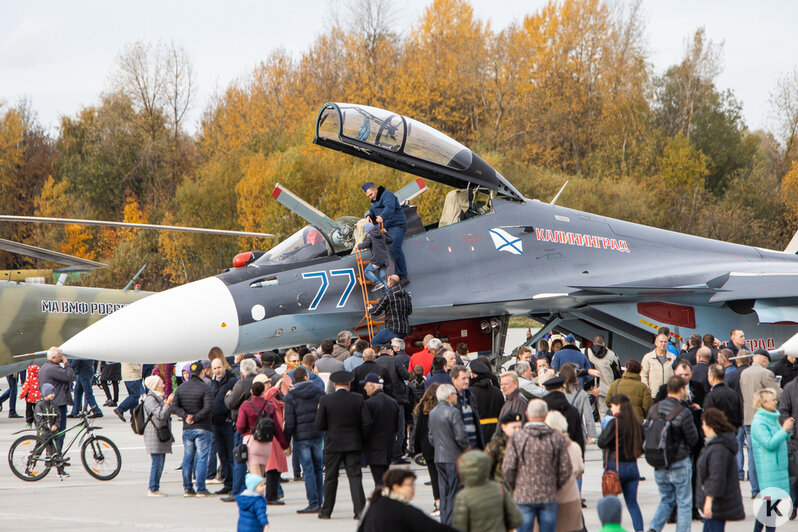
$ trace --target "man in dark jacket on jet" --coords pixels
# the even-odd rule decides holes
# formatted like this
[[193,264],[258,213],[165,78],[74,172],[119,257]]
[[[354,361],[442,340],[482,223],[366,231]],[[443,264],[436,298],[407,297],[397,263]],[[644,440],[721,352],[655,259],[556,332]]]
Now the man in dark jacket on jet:
[[377,225],[382,224],[383,228],[390,234],[392,241],[390,246],[396,261],[396,272],[400,277],[402,286],[407,285],[407,269],[404,255],[402,249],[403,238],[407,227],[407,221],[401,206],[393,193],[381,186],[377,187],[372,181],[363,184],[361,188],[371,201],[371,206],[366,216],[373,223]]

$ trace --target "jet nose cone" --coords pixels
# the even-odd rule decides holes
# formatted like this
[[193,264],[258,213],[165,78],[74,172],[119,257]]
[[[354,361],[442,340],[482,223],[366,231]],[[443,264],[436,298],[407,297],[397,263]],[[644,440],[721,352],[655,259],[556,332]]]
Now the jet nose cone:
[[205,358],[212,347],[220,347],[225,354],[232,354],[238,342],[238,317],[233,297],[224,282],[214,276],[174,288],[147,297],[117,311],[87,328],[62,344],[61,348],[65,355],[85,358],[129,362],[156,363]]

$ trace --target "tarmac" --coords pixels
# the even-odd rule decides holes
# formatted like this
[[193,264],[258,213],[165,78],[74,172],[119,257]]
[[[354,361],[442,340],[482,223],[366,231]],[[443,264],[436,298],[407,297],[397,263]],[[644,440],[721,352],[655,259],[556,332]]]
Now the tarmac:
[[[77,442],[71,449],[70,477],[60,480],[54,469],[46,478],[36,482],[25,482],[13,475],[5,459],[0,466],[0,531],[60,530],[100,531],[121,530],[220,531],[236,530],[237,504],[220,502],[217,497],[202,499],[183,497],[181,472],[176,470],[182,459],[179,420],[173,423],[177,441],[167,458],[160,489],[170,496],[163,498],[147,498],[150,459],[143,446],[143,438],[134,434],[127,423],[123,423],[107,408],[102,408],[106,417],[94,420],[103,429],[98,432],[116,442],[122,454],[122,470],[114,480],[98,481],[88,475],[81,464]],[[297,515],[295,511],[306,506],[304,483],[293,481],[283,484],[285,506],[269,506],[270,531],[296,529],[303,530],[356,531],[347,482],[342,470],[335,509],[331,521],[319,521],[315,515]],[[587,449],[582,493],[587,505],[583,512],[586,529],[593,532],[601,528],[595,509],[601,494],[602,452],[594,444]],[[640,483],[638,499],[647,527],[659,501],[653,470],[641,459],[638,466],[646,480]],[[7,401],[0,416],[0,451],[5,456],[12,442],[20,436],[11,433],[25,428],[24,419],[8,419]],[[423,484],[429,479],[426,469],[413,464],[409,466],[418,476],[414,505],[431,512],[433,502],[431,488]],[[727,524],[726,530],[732,532],[753,530],[753,514],[748,483],[741,484],[747,520]],[[364,467],[363,482],[367,496],[374,490],[370,474]],[[623,525],[628,530],[632,530],[629,516],[624,507]],[[798,526],[793,520],[779,529],[796,530]],[[693,520],[692,530],[701,531],[702,523]],[[24,415],[24,403],[17,401],[17,412]],[[221,489],[220,484],[208,484],[210,491]],[[95,387],[95,396],[104,401],[103,393]],[[671,523],[662,529],[669,532],[676,529]],[[290,471],[283,478],[293,477]],[[69,420],[68,426],[72,426],[75,420]]]

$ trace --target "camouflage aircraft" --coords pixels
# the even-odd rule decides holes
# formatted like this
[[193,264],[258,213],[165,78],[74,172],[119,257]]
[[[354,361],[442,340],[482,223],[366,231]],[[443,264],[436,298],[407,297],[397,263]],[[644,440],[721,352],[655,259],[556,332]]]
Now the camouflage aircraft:
[[[0,239],[0,250],[32,257],[65,265],[55,270],[32,270],[9,271],[5,277],[0,277],[0,377],[24,369],[30,364],[43,362],[44,351],[54,345],[59,345],[93,323],[129,304],[151,294],[145,291],[38,284],[23,282],[31,276],[46,276],[93,269],[107,266],[101,263],[21,243]],[[241,236],[241,232],[114,222],[89,221],[95,224],[165,230],[176,230]],[[47,219],[27,217],[1,216],[5,221],[28,221],[79,224],[87,220]],[[115,360],[114,352],[107,352],[96,359]],[[249,236],[272,236],[260,233],[248,233]]]
[[[600,331],[617,352],[634,357],[650,349],[658,326],[669,325],[678,338],[709,331],[722,338],[734,327],[744,328],[751,346],[774,350],[798,332],[798,258],[793,249],[783,252],[722,242],[638,225],[525,198],[511,183],[464,145],[417,121],[388,111],[359,105],[330,103],[322,107],[316,122],[314,143],[456,188],[447,194],[441,219],[422,222],[413,206],[404,206],[408,224],[403,247],[408,266],[413,305],[412,323],[418,331],[448,331],[450,342],[487,343],[495,348],[510,315],[528,315],[546,324],[541,332],[560,326],[588,339]],[[349,223],[313,223],[266,252],[247,254],[221,274],[168,290],[131,304],[74,336],[61,346],[66,354],[98,359],[113,351],[116,359],[146,362],[165,362],[199,357],[215,346],[232,355],[315,342],[354,327],[365,312],[367,291],[358,290],[357,265]],[[795,337],[780,350],[798,352]]]

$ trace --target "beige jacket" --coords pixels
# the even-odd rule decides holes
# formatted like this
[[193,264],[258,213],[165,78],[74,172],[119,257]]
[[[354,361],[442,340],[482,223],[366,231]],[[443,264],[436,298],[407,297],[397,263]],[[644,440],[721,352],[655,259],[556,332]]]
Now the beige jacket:
[[666,351],[666,360],[664,364],[660,363],[657,357],[655,349],[645,355],[641,362],[642,369],[640,374],[642,382],[647,385],[651,393],[652,398],[655,397],[661,385],[665,384],[670,377],[674,375],[672,365],[676,358],[672,353]]
[[744,411],[744,425],[751,425],[754,417],[755,411],[753,407],[754,394],[758,391],[765,388],[771,388],[777,391],[777,398],[780,398],[781,390],[773,372],[755,363],[743,370],[740,376],[740,390],[743,397]]
[[121,367],[122,381],[131,381],[140,380],[142,377],[142,364],[125,363],[121,363]]

